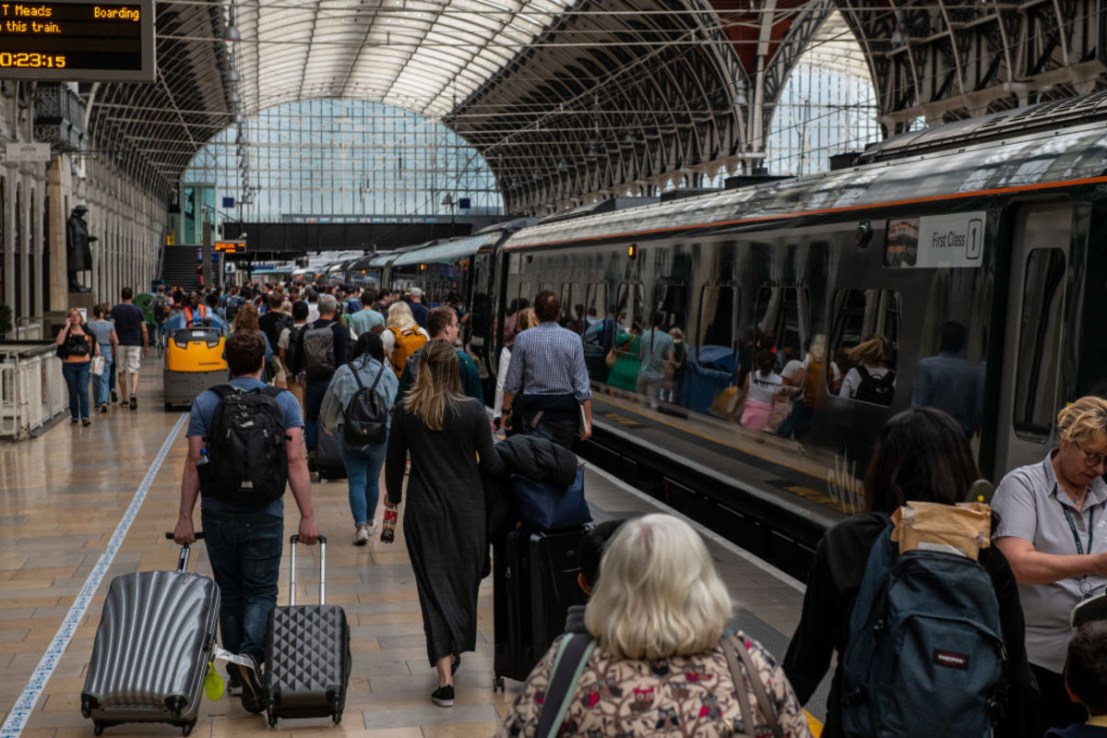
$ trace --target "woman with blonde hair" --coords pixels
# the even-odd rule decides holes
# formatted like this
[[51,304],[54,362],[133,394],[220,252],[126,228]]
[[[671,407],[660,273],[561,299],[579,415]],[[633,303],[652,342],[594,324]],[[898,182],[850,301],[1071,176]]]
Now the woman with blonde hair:
[[744,731],[747,735],[810,736],[805,717],[781,668],[761,645],[740,632],[725,636],[731,612],[731,601],[702,539],[689,525],[670,515],[652,514],[626,522],[607,544],[596,585],[585,611],[584,624],[596,643],[586,649],[578,680],[557,706],[548,701],[553,661],[563,645],[559,638],[531,673],[496,734],[501,737],[526,738],[536,736],[543,709],[566,708],[560,724],[550,730],[561,738],[651,735],[679,727],[682,735],[722,735]]
[[[493,429],[497,431],[501,427],[504,391],[504,384],[510,363],[511,353],[511,346],[505,346],[501,352],[498,368],[494,402],[493,423]],[[537,326],[540,322],[533,308],[528,307],[517,312],[515,323],[514,336],[527,329]]]
[[[846,357],[853,366],[845,375],[839,391],[839,396],[882,404],[890,404],[892,392],[894,392],[895,373],[887,365],[891,358],[886,340],[881,335],[871,335],[856,346],[846,351]],[[882,391],[878,388],[886,385],[887,389]],[[879,389],[869,390],[874,387]]]
[[386,328],[381,335],[385,354],[388,358],[398,378],[402,373],[407,359],[424,345],[430,338],[426,331],[416,323],[411,307],[401,299],[389,305],[386,321]]
[[58,356],[62,359],[63,376],[68,390],[71,425],[81,424],[86,427],[91,424],[90,415],[89,392],[90,369],[92,357],[99,353],[98,342],[77,308],[71,308],[66,315],[66,323],[59,332],[56,338]]
[[1008,560],[1019,586],[1019,594],[1026,622],[1026,647],[1031,667],[1041,692],[1040,718],[1034,735],[1041,735],[1048,729],[1086,720],[1083,708],[1069,699],[1063,675],[1066,647],[1071,635],[1069,617],[1073,607],[1107,587],[1107,537],[1103,533],[1107,512],[1107,485],[1102,477],[1107,471],[1107,399],[1087,395],[1064,407],[1057,416],[1057,444],[1041,461],[1011,470],[999,483],[991,503],[1000,520],[992,538]]
[[482,475],[499,476],[505,468],[495,448],[483,405],[461,393],[457,352],[449,342],[435,339],[424,346],[416,382],[396,408],[391,427],[386,458],[386,508],[394,512],[403,499],[405,464],[410,453],[410,473],[407,486],[409,509],[404,515],[403,530],[415,576],[427,642],[427,653],[431,666],[437,669],[438,687],[431,695],[435,704],[448,708],[454,701],[453,675],[460,663],[460,652],[476,650],[477,596],[487,554],[486,517]]

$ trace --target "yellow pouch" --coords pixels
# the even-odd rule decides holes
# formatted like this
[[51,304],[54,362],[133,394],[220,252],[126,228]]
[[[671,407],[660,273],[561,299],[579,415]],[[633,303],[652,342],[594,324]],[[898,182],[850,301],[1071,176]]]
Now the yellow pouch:
[[218,701],[223,697],[225,687],[223,678],[216,670],[212,661],[209,661],[206,675],[204,681],[204,691],[207,697],[211,701]]
[[913,550],[932,550],[958,554],[974,560],[978,559],[980,549],[990,546],[991,517],[989,505],[980,502],[960,503],[953,506],[943,504],[912,501],[900,507],[891,517],[895,527],[891,539],[898,543],[900,554]]

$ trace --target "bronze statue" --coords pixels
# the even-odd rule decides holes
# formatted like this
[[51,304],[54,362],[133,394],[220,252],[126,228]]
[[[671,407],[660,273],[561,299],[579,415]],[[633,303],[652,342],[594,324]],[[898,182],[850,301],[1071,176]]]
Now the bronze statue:
[[82,216],[89,211],[85,205],[78,205],[73,210],[66,223],[66,247],[69,288],[70,292],[91,292],[91,289],[81,284],[77,276],[78,272],[92,269],[92,261],[90,244],[98,240],[96,236],[89,236],[87,225]]

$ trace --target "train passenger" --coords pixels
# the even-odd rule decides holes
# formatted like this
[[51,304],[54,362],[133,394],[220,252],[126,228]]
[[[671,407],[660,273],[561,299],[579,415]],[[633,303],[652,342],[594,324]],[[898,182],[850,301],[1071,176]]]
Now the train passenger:
[[839,391],[840,396],[881,405],[890,405],[894,395],[895,373],[887,364],[892,359],[887,342],[882,336],[874,335],[868,337],[859,344],[846,352],[852,367],[846,373]]
[[142,311],[133,304],[133,290],[129,287],[124,287],[121,293],[122,303],[116,305],[112,308],[111,317],[114,323],[119,342],[115,356],[115,365],[119,373],[118,381],[123,403],[128,405],[131,410],[137,409],[137,393],[139,385],[139,375],[142,358],[149,352],[149,334]]
[[516,298],[511,301],[506,310],[502,326],[502,338],[504,347],[512,347],[517,330],[516,323],[519,311],[529,307],[529,302],[524,298]]
[[766,349],[761,349],[755,356],[755,370],[746,375],[744,384],[728,417],[731,422],[735,422],[741,410],[741,417],[738,421],[741,426],[754,430],[762,430],[768,421],[773,407],[773,402],[784,384],[781,375],[776,372],[776,359],[773,353]]
[[1042,461],[1012,470],[998,484],[992,503],[1001,520],[995,534],[997,544],[1009,560],[1018,582],[1027,628],[1027,646],[1031,668],[1041,688],[1040,734],[1050,727],[1063,727],[1082,719],[1081,709],[1069,701],[1062,678],[1064,651],[1070,635],[1069,616],[1073,607],[1107,585],[1107,536],[1103,535],[1107,509],[1107,485],[1101,477],[1107,469],[1107,400],[1087,395],[1061,410],[1057,418],[1059,444]]
[[[497,431],[502,427],[504,384],[510,364],[512,347],[506,345],[501,352],[498,368],[493,411],[493,430]],[[528,307],[518,313],[515,326],[515,331],[520,332],[538,325],[538,320],[533,308]]]
[[308,315],[308,304],[300,299],[292,303],[291,310],[292,324],[283,330],[278,340],[278,352],[285,376],[287,389],[291,391],[298,401],[302,410],[304,405],[305,379],[302,375],[294,373],[292,368],[297,347],[299,334],[306,324]]
[[1064,671],[1064,686],[1072,701],[1079,704],[1087,714],[1087,722],[1079,721],[1065,728],[1051,728],[1046,734],[1046,738],[1107,738],[1107,622],[1100,620],[1092,620],[1078,627],[1068,645]]
[[96,338],[104,363],[103,372],[98,376],[93,375],[93,404],[99,412],[103,414],[108,412],[109,391],[114,352],[114,348],[118,345],[118,337],[114,329],[114,325],[106,318],[111,309],[105,304],[94,305],[93,312],[95,319],[88,324],[88,328]]
[[[586,441],[591,435],[592,412],[590,383],[585,363],[581,336],[559,326],[560,300],[554,292],[544,290],[535,297],[535,312],[541,324],[517,335],[514,345],[504,387],[503,414],[508,425],[526,434],[535,434],[570,448],[576,435]],[[519,414],[512,418],[513,411]]]
[[687,350],[684,340],[684,333],[678,326],[670,329],[669,334],[673,342],[673,352],[672,357],[665,366],[666,381],[661,396],[661,400],[673,404],[681,404],[683,380],[687,369]]
[[563,640],[558,639],[535,667],[498,728],[497,738],[534,738],[538,736],[542,711],[560,707],[565,710],[561,725],[552,725],[549,735],[598,738],[662,734],[777,735],[794,738],[811,736],[804,714],[782,669],[764,647],[741,632],[726,634],[732,604],[702,538],[684,522],[670,515],[653,514],[627,521],[610,540],[603,555],[598,581],[585,611],[585,627],[596,638],[583,655],[583,668],[573,690],[552,705],[551,671]]
[[298,334],[293,366],[293,373],[306,373],[305,404],[305,438],[310,458],[314,458],[317,444],[318,419],[323,397],[336,369],[347,363],[349,338],[347,329],[337,321],[337,303],[332,295],[323,295],[318,301],[319,319],[313,322],[309,321]]
[[382,333],[385,354],[398,378],[402,373],[408,357],[423,346],[429,339],[429,334],[415,322],[410,306],[402,300],[395,300],[390,305],[387,318],[387,330]]
[[478,591],[487,556],[486,513],[481,473],[496,477],[503,473],[504,464],[495,449],[484,407],[458,392],[458,366],[456,349],[446,341],[431,341],[423,350],[422,367],[411,391],[397,404],[388,444],[385,473],[387,490],[385,507],[394,511],[403,499],[406,460],[410,451],[411,468],[407,491],[409,509],[404,516],[403,529],[415,577],[423,619],[429,663],[437,669],[438,687],[432,694],[432,701],[442,707],[454,705],[453,675],[460,663],[460,653],[476,649]]
[[[577,585],[589,597],[598,585],[601,560],[610,540],[627,520],[619,518],[600,522],[588,528],[582,538],[578,550],[578,562],[580,569],[577,578]],[[586,605],[572,605],[567,610],[565,631],[572,633],[587,633],[584,622]]]
[[416,286],[412,286],[408,292],[409,298],[409,304],[414,320],[421,328],[426,329],[426,323],[429,310],[427,306],[423,302],[423,290]]
[[[265,346],[265,353],[262,377],[262,381],[268,383],[274,378],[275,372],[270,373],[271,361],[274,355],[274,351],[267,335],[261,328],[257,309],[252,303],[246,303],[240,307],[236,314],[235,322],[232,328],[232,332],[251,331],[258,333],[263,339]],[[224,359],[226,352],[224,347]]]
[[946,321],[941,327],[939,350],[937,355],[920,359],[917,364],[914,387],[911,398],[912,406],[931,406],[945,411],[957,420],[966,436],[971,439],[980,422],[978,411],[979,403],[981,371],[961,355],[967,341],[967,332],[964,326],[955,321]]
[[[431,340],[444,340],[455,346],[460,327],[456,313],[450,307],[439,307],[428,310],[427,331]],[[475,399],[483,406],[484,402],[483,391],[478,367],[468,353],[459,348],[457,352],[459,364],[459,378],[462,393]],[[399,379],[399,394],[402,398],[414,384],[420,368],[423,347],[408,356]]]
[[662,389],[667,386],[666,367],[673,361],[674,345],[671,336],[661,327],[665,316],[660,312],[655,312],[652,317],[651,328],[641,336],[639,358],[640,362],[636,390],[641,400],[646,403],[653,409],[657,408]]
[[384,327],[386,322],[383,314],[374,309],[373,305],[376,301],[376,292],[368,288],[362,291],[360,299],[361,309],[349,315],[349,327],[359,336],[369,332],[376,326]]
[[605,361],[610,370],[607,380],[608,387],[623,390],[632,394],[637,391],[637,378],[640,366],[641,340],[641,326],[635,321],[631,322],[628,333],[621,332],[616,335],[613,348],[608,354]]
[[62,359],[63,376],[67,386],[72,425],[82,424],[86,427],[90,425],[89,385],[91,360],[99,351],[97,338],[84,322],[80,311],[76,308],[71,308],[67,314],[65,324],[60,330],[56,338],[58,356]]
[[[801,618],[784,660],[784,668],[801,703],[808,702],[828,669],[833,651],[839,656],[828,700],[823,738],[843,736],[843,656],[848,644],[848,623],[874,543],[879,542],[893,512],[909,500],[952,505],[967,498],[971,485],[980,477],[971,450],[955,419],[933,408],[912,408],[893,416],[882,429],[864,480],[866,512],[850,517],[828,530],[818,545],[805,594]],[[1027,662],[1023,614],[1014,576],[1002,549],[994,546],[980,549],[978,561],[988,573],[998,602],[1004,647],[1007,655],[1007,692],[997,736],[1032,735],[1024,713],[1035,694]],[[940,710],[941,705],[919,705],[919,709]]]
[[606,358],[614,346],[616,337],[619,333],[619,328],[615,316],[616,310],[614,306],[608,306],[605,318],[599,318],[595,307],[589,307],[586,316],[586,327],[583,335],[585,358],[589,373],[591,379],[604,384],[608,380],[609,368],[606,363]]

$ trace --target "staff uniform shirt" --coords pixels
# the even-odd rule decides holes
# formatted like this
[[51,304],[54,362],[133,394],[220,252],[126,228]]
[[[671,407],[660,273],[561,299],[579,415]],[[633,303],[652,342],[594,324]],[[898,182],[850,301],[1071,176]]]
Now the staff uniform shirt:
[[[206,390],[197,396],[192,405],[187,433],[188,438],[195,436],[207,439],[213,424],[215,411],[220,399],[212,390]],[[283,417],[285,430],[304,427],[298,400],[290,391],[282,391],[275,398]],[[207,496],[201,495],[201,507],[210,511],[239,511],[252,509]],[[267,385],[252,377],[241,377],[230,380],[229,384],[235,388],[247,391],[260,390]],[[283,517],[283,496],[265,506],[264,512],[277,517]]]
[[504,391],[516,397],[522,389],[527,395],[560,395],[573,394],[579,403],[591,398],[591,391],[587,369],[584,359],[583,345],[580,335],[551,321],[542,323],[517,335],[514,341]]
[[[1082,511],[1078,511],[1072,499],[1058,486],[1051,461],[1054,451],[1041,462],[1012,470],[1000,481],[991,504],[1000,521],[993,538],[1012,536],[1031,542],[1037,552],[1061,555],[1078,554],[1079,550],[1068,520],[1071,519],[1084,554],[1107,552],[1107,485],[1101,477],[1096,477],[1089,489]],[[1018,584],[1026,622],[1026,644],[1030,662],[1059,674],[1063,671],[1067,645],[1071,637],[1069,619],[1072,608],[1097,588],[1107,587],[1107,578],[1097,573],[1064,579],[1050,584]]]

